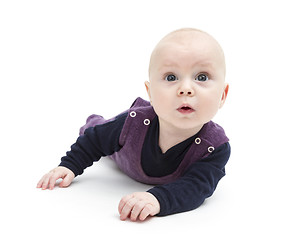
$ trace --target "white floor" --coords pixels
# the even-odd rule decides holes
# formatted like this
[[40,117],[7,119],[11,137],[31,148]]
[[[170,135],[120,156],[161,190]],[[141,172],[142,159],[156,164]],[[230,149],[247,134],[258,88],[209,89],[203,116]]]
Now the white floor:
[[[234,4],[229,1],[194,1],[185,0],[171,1],[142,1],[140,6],[132,0],[110,1],[47,1],[0,1],[0,150],[1,156],[0,193],[1,239],[90,239],[112,237],[119,239],[153,239],[167,237],[171,239],[183,237],[189,239],[265,239],[284,240],[285,192],[284,165],[284,59],[285,51],[284,18],[282,1],[239,1]],[[135,191],[144,191],[150,187],[133,181],[121,173],[109,158],[104,158],[90,168],[68,188],[42,191],[35,186],[42,175],[58,164],[61,158],[76,139],[79,129],[89,114],[96,113],[109,118],[128,108],[134,99],[139,96],[147,99],[143,83],[147,78],[149,55],[157,41],[167,33],[175,29],[188,26],[202,29],[215,36],[224,48],[227,61],[227,80],[230,84],[229,96],[224,107],[214,119],[224,127],[231,141],[232,155],[226,168],[227,176],[222,179],[214,195],[197,210],[165,217],[154,217],[144,222],[120,221],[117,206],[122,196]]]
[[[92,167],[86,170],[85,174],[77,178],[69,188],[62,189],[57,187],[53,191],[36,189],[35,185],[41,174],[47,169],[41,161],[44,157],[38,157],[38,162],[26,167],[27,155],[17,167],[13,164],[6,167],[3,179],[1,181],[1,216],[2,220],[1,235],[8,239],[14,239],[22,237],[36,237],[42,239],[75,239],[79,238],[92,239],[98,236],[108,236],[123,239],[128,237],[142,239],[152,236],[163,237],[182,237],[189,236],[196,239],[257,239],[261,237],[265,239],[281,239],[284,234],[283,223],[284,209],[284,195],[280,196],[283,186],[282,182],[283,178],[274,175],[271,168],[266,169],[262,167],[251,168],[250,163],[248,169],[242,167],[239,163],[238,154],[234,154],[229,164],[227,176],[221,181],[214,195],[209,199],[198,209],[190,212],[164,217],[153,217],[144,222],[120,221],[117,209],[120,198],[124,195],[136,191],[144,191],[151,187],[135,182],[121,173],[110,159],[104,158]],[[21,158],[19,154],[11,152],[11,155]]]

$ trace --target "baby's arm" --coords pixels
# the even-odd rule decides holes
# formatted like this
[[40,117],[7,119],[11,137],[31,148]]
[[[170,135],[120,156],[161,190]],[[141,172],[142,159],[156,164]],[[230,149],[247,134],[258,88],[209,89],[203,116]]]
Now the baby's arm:
[[70,185],[75,176],[79,175],[83,173],[84,169],[92,165],[94,161],[98,161],[102,156],[110,155],[117,151],[121,148],[119,141],[120,134],[127,114],[122,114],[112,121],[102,125],[95,127],[91,127],[85,131],[85,134],[78,138],[75,144],[71,145],[71,151],[67,152],[66,156],[64,156],[61,160],[60,166],[54,169],[48,173],[44,175],[37,185],[38,188],[47,189],[49,186],[49,189],[53,189],[55,185],[56,179],[62,178],[63,180],[59,186],[62,187],[66,187]]
[[156,216],[163,216],[192,210],[200,206],[206,198],[210,197],[214,192],[219,181],[225,174],[225,167],[230,155],[230,146],[228,142],[215,150],[212,154],[205,158],[192,164],[186,171],[183,176],[172,182],[162,185],[158,185],[146,191],[154,195],[160,204],[160,211]]
[[73,172],[70,170],[68,168],[59,166],[59,167],[56,168],[52,170],[43,176],[37,185],[37,188],[41,188],[44,190],[48,188],[51,190],[54,188],[55,184],[58,179],[62,178],[62,180],[59,186],[62,187],[68,187],[71,183],[75,176]]
[[146,219],[149,216],[153,216],[159,213],[160,209],[160,205],[157,199],[151,193],[145,192],[135,192],[135,193],[128,195],[127,195],[121,199],[118,209],[120,214],[120,219],[122,220],[126,220],[129,216],[132,221],[136,221],[138,219],[142,221]]

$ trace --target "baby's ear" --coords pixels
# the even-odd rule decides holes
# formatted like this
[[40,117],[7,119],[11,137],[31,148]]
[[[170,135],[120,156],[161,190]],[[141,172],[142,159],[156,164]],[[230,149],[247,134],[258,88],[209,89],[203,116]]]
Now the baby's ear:
[[220,107],[221,109],[224,104],[226,100],[229,88],[229,84],[227,83],[225,83],[224,90],[222,94],[220,105],[219,109]]
[[145,84],[144,82],[146,89],[146,90],[148,94],[150,101],[151,101],[150,87],[150,82],[149,81],[145,81]]

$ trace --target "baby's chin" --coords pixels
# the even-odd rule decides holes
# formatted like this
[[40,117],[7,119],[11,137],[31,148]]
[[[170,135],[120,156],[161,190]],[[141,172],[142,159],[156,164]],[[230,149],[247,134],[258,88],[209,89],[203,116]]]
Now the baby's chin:
[[186,119],[181,119],[174,121],[169,121],[168,124],[164,126],[166,126],[168,125],[169,128],[173,128],[174,129],[178,132],[181,132],[183,135],[188,132],[190,136],[191,135],[194,135],[199,132],[204,125],[205,124],[211,120],[205,122],[201,121],[197,121],[184,118]]

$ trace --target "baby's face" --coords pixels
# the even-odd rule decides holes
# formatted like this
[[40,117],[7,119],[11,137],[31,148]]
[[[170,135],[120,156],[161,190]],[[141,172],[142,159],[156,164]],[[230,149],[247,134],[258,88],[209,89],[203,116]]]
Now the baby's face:
[[201,32],[187,33],[177,34],[164,39],[159,43],[152,54],[150,66],[150,82],[145,83],[152,104],[161,124],[168,127],[183,129],[195,129],[200,130],[203,125],[211,120],[225,101],[228,89],[228,85],[225,82],[225,65],[224,56],[222,50],[218,44],[213,38],[206,34]]

